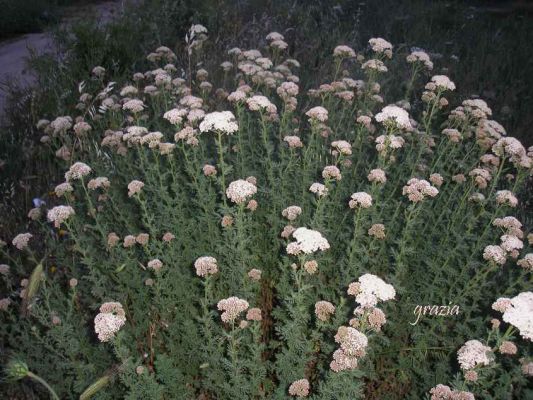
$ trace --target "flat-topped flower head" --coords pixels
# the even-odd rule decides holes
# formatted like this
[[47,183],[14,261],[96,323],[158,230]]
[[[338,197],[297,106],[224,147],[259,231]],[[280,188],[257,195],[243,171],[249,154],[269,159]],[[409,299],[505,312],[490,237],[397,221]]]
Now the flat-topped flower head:
[[233,322],[238,318],[240,314],[247,310],[250,307],[248,302],[237,297],[233,296],[226,299],[220,300],[217,305],[218,310],[223,311],[221,315],[222,321],[226,323]]
[[24,250],[28,245],[29,240],[34,236],[30,233],[22,233],[17,235],[16,235],[12,241],[13,246],[14,246],[19,250]]
[[362,64],[361,68],[364,70],[368,70],[372,71],[383,72],[383,73],[388,72],[388,69],[382,61],[377,59],[371,59]]
[[223,133],[227,135],[231,135],[238,130],[238,125],[232,112],[228,111],[223,111],[221,112],[213,112],[205,115],[203,120],[199,126],[200,132],[204,132],[213,131]]
[[260,95],[254,95],[246,100],[248,107],[251,111],[265,111],[270,114],[274,114],[277,112],[277,108],[266,96]]
[[285,136],[283,140],[288,144],[289,148],[299,148],[303,147],[303,144],[300,138],[301,137],[288,135],[289,136]]
[[282,34],[275,31],[272,32],[271,32],[266,36],[266,40],[270,41],[283,40],[285,39],[283,35]]
[[287,245],[287,250],[288,254],[296,255],[302,253],[307,254],[311,254],[318,251],[324,251],[330,248],[329,242],[324,238],[320,232],[303,227],[299,227],[291,235],[297,240],[294,242],[292,242]]
[[285,100],[289,99],[290,97],[294,97],[298,95],[299,91],[299,88],[297,84],[293,82],[283,82],[276,90],[276,91],[281,98]]
[[419,50],[414,50],[406,57],[406,61],[409,63],[414,63],[418,62],[423,64],[427,70],[432,70],[434,65],[430,58],[430,57],[425,51]]
[[[503,310],[503,321],[507,322],[519,330],[521,336],[526,340],[533,341],[533,292],[528,291],[519,294],[513,298],[509,299],[499,299],[493,306],[494,309],[498,308],[497,312]],[[497,307],[498,302],[504,304],[504,300],[507,300],[505,307]]]
[[437,187],[439,187],[443,185],[444,179],[441,174],[437,173],[434,173],[430,175],[429,180],[431,183]]
[[500,247],[506,251],[506,252],[511,253],[516,250],[520,250],[522,249],[524,244],[522,240],[516,236],[507,234],[500,236],[501,244],[500,242]]
[[250,308],[247,312],[246,316],[246,320],[253,321],[261,321],[262,319],[262,313],[261,309],[257,308]]
[[226,196],[233,202],[237,204],[242,204],[250,197],[257,193],[257,189],[256,185],[245,180],[240,179],[230,183],[226,191]]
[[438,189],[431,185],[428,181],[415,178],[411,178],[403,188],[403,195],[407,195],[409,200],[414,203],[420,202],[429,197],[435,197],[439,193]]
[[492,352],[490,347],[484,345],[480,341],[476,340],[469,340],[458,350],[457,354],[457,358],[459,363],[462,370],[469,370],[474,368],[479,365],[487,366],[492,362],[493,358]]
[[349,202],[349,206],[351,209],[358,208],[368,208],[372,206],[372,196],[365,192],[356,192],[351,195],[351,199]]
[[379,224],[373,224],[368,230],[369,237],[370,236],[374,237],[377,239],[384,239],[386,235],[385,230],[385,226],[382,224],[377,223]]
[[350,143],[344,140],[337,140],[339,141],[334,141],[331,143],[332,151],[333,154],[336,155],[336,153],[344,155],[350,155],[352,154],[352,150],[351,145]]
[[392,55],[391,51],[392,53],[393,46],[391,43],[386,40],[382,38],[370,38],[369,41],[370,46],[374,52],[379,53],[384,53],[390,58]]
[[325,322],[329,320],[331,316],[335,313],[335,306],[331,303],[327,301],[318,301],[315,305],[315,314],[318,319]]
[[500,157],[509,157],[512,159],[518,159],[527,154],[525,148],[519,140],[515,138],[511,137],[503,137],[498,140],[492,147],[493,153]]
[[328,119],[328,112],[325,108],[320,106],[316,106],[307,111],[305,115],[309,117],[309,121],[312,122],[320,122],[325,123]]
[[533,272],[533,253],[528,253],[521,259],[517,261],[517,265],[524,269],[525,270],[531,272]]
[[388,105],[383,108],[380,113],[376,114],[375,118],[377,122],[385,124],[390,124],[395,127],[399,129],[412,129],[412,125],[409,116],[408,112],[402,108],[395,105]]
[[335,47],[333,53],[334,57],[343,58],[352,58],[356,57],[356,54],[354,50],[350,47],[346,45],[340,45]]
[[73,187],[70,183],[66,182],[60,184],[55,187],[54,192],[57,197],[61,197],[68,193],[69,193],[73,192],[74,188]]
[[201,277],[217,274],[218,270],[217,260],[213,257],[208,256],[204,256],[197,259],[194,264],[196,270],[196,274]]
[[178,125],[182,123],[184,117],[187,115],[188,111],[184,108],[174,108],[164,113],[163,118],[167,120],[172,124],[174,125]]
[[309,191],[315,194],[319,197],[323,197],[323,196],[327,195],[328,191],[327,187],[324,185],[320,183],[316,183],[316,182],[310,186]]
[[503,265],[506,263],[507,257],[506,251],[501,247],[497,245],[489,245],[485,247],[483,254],[483,258],[488,261],[499,265]]
[[300,398],[308,396],[310,391],[310,384],[308,380],[306,379],[301,379],[292,383],[289,387],[288,391],[290,396],[296,397],[300,397]]
[[50,128],[51,128],[54,135],[62,134],[64,133],[72,127],[72,122],[73,124],[72,118],[69,116],[60,116],[62,117],[58,117],[50,123]]
[[[431,78],[430,84],[431,82],[434,86],[436,88],[443,91],[445,90],[454,91],[456,88],[455,84],[447,76],[443,75],[436,75]],[[425,89],[429,89],[428,85]]]
[[503,229],[505,229],[507,234],[513,235],[523,239],[522,223],[516,218],[512,216],[507,216],[500,218],[495,218],[492,224]]
[[190,109],[198,109],[202,108],[203,104],[203,99],[189,94],[184,96],[184,97],[180,99],[179,104],[182,106],[187,107]]
[[[448,386],[442,384],[438,384],[438,385],[431,389],[430,392],[431,396],[430,400],[475,400],[475,396],[470,392],[465,391],[453,390]],[[468,371],[471,372],[476,372],[474,371]],[[465,376],[466,379],[466,373]]]
[[61,224],[67,220],[71,216],[75,214],[74,209],[70,206],[59,205],[55,207],[48,211],[47,216],[48,221],[52,222],[56,228],[59,228]]
[[158,272],[163,266],[163,264],[161,260],[157,259],[153,259],[148,262],[147,265],[148,268],[154,270],[152,271]]
[[342,326],[338,328],[337,334],[334,336],[335,342],[339,344],[342,351],[347,355],[351,356],[360,357],[364,355],[364,352],[368,344],[368,339],[366,335],[356,329],[352,327]]
[[378,183],[382,184],[386,182],[387,180],[385,171],[381,169],[372,169],[368,175],[367,178],[370,182],[374,183]]
[[137,180],[132,180],[128,185],[128,196],[131,197],[140,193],[145,184],[141,181]]
[[105,189],[109,188],[111,184],[108,178],[106,177],[98,177],[93,179],[92,179],[88,182],[87,186],[89,190],[95,190],[101,188],[101,189]]
[[340,171],[338,167],[337,167],[333,165],[331,166],[327,166],[323,169],[322,174],[323,179],[336,180],[338,181],[342,179],[342,176]]
[[396,294],[395,290],[393,286],[385,282],[380,278],[371,274],[363,274],[358,280],[358,282],[354,282],[349,285],[348,294],[351,295],[356,296],[356,300],[363,308],[373,307],[380,301],[386,301],[394,299]]
[[136,99],[132,99],[125,102],[122,107],[123,110],[132,112],[134,114],[142,112],[144,110],[145,106],[142,100]]
[[294,221],[302,212],[302,211],[301,207],[297,206],[289,206],[282,211],[282,216],[286,218],[290,221]]
[[65,178],[67,182],[73,181],[74,180],[78,180],[88,175],[92,172],[92,169],[86,164],[82,162],[76,162],[68,169],[70,170],[65,173]]
[[125,313],[120,303],[116,302],[103,303],[100,309],[100,313],[95,317],[94,321],[95,331],[98,335],[98,339],[102,342],[107,342],[114,338],[116,334],[125,323],[126,321]]
[[376,150],[381,154],[386,154],[388,150],[396,150],[402,148],[405,143],[405,141],[402,137],[391,134],[386,135],[382,135],[378,136],[375,140],[376,146]]
[[506,205],[513,208],[517,206],[518,204],[518,200],[511,191],[507,190],[500,190],[496,192],[496,203],[499,205]]

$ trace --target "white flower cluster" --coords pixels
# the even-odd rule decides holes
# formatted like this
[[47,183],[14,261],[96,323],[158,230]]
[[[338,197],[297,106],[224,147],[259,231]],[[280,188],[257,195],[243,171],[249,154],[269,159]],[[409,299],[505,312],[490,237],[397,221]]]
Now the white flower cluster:
[[400,129],[412,129],[412,127],[408,112],[402,108],[395,105],[388,105],[383,108],[375,117],[376,121],[385,124],[390,123]]
[[375,139],[376,145],[376,150],[381,153],[386,153],[387,149],[395,150],[397,149],[401,149],[405,143],[405,139],[400,136],[392,135],[380,135]]
[[97,333],[98,337],[101,342],[106,342],[114,338],[115,335],[125,323],[126,321],[125,313],[120,303],[116,302],[106,302],[100,308],[100,313],[94,318],[95,332]]
[[501,247],[497,245],[490,245],[486,246],[483,253],[483,257],[485,260],[493,262],[499,265],[504,265],[507,259],[505,250]]
[[518,329],[522,337],[530,341],[533,341],[533,292],[523,292],[511,299],[498,299],[498,302],[503,302],[504,300],[508,300],[508,306],[504,308],[502,320],[512,325]]
[[221,112],[213,112],[206,115],[201,123],[200,122],[199,128],[201,132],[215,131],[223,133],[227,135],[231,135],[238,130],[238,125],[235,120],[235,117],[232,112],[228,111],[223,111]]
[[145,105],[144,104],[142,100],[136,99],[132,99],[125,102],[122,107],[124,111],[129,111],[133,113],[138,113],[144,110]]
[[423,200],[427,197],[435,197],[439,192],[437,188],[431,185],[428,181],[415,178],[411,178],[403,188],[402,195],[407,195],[409,200],[415,203],[419,202]]
[[303,147],[303,144],[300,138],[301,137],[290,135],[286,136],[285,136],[283,140],[288,144],[289,148],[299,148]]
[[410,53],[406,58],[407,62],[409,63],[413,63],[418,62],[423,63],[425,67],[429,70],[433,70],[433,63],[430,59],[429,55],[425,52],[421,50],[415,50]]
[[70,183],[66,182],[60,184],[55,187],[54,192],[57,197],[61,197],[68,193],[72,192],[74,189]]
[[292,221],[296,219],[302,212],[302,211],[301,207],[297,206],[289,206],[282,211],[282,216],[286,218],[290,221]]
[[128,197],[131,197],[135,195],[140,193],[142,189],[145,185],[142,181],[136,180],[132,180],[128,185]]
[[59,205],[55,207],[48,211],[47,215],[47,219],[51,222],[53,222],[55,227],[59,228],[61,224],[65,221],[71,216],[75,214],[74,209],[70,206]]
[[488,346],[483,345],[480,341],[476,340],[469,340],[458,350],[457,354],[457,358],[460,366],[462,370],[469,370],[479,365],[489,365],[493,359],[492,355],[491,348]]
[[349,286],[347,293],[356,297],[356,302],[360,304],[364,308],[372,308],[380,301],[386,301],[394,299],[396,295],[396,292],[393,286],[385,282],[380,278],[374,275],[368,273],[361,276],[358,280],[358,282],[352,282]]
[[220,300],[217,304],[217,309],[224,312],[221,315],[222,321],[226,323],[230,322],[234,322],[239,316],[242,312],[246,311],[249,307],[249,303],[248,302],[237,297],[233,296],[226,299]]
[[456,390],[452,390],[448,385],[439,384],[431,389],[430,392],[431,396],[430,400],[475,400],[475,396],[471,392]]
[[72,118],[69,116],[60,116],[50,123],[50,127],[52,130],[54,134],[59,134],[64,133],[69,129],[72,127]]
[[277,107],[266,97],[262,95],[255,95],[246,100],[248,106],[251,111],[265,111],[271,114],[275,114],[277,111]]
[[370,182],[380,183],[382,184],[386,182],[387,180],[385,171],[381,169],[372,169],[368,175],[367,178]]
[[22,233],[15,236],[16,237],[12,240],[12,244],[19,250],[24,250],[28,245],[29,240],[33,237],[33,235],[29,233]]
[[501,137],[492,147],[493,153],[500,157],[509,157],[511,161],[516,167],[529,168],[533,165],[533,159],[527,155],[526,149],[524,147],[518,139],[511,137]]
[[386,40],[382,38],[371,38],[369,41],[370,47],[371,45],[372,50],[378,53],[384,53],[390,58],[392,55],[391,50],[392,52],[393,46],[391,43]]
[[167,120],[172,124],[174,125],[178,125],[182,122],[184,117],[186,116],[188,112],[186,109],[182,108],[174,108],[164,113],[163,118]]
[[309,191],[316,194],[318,197],[322,197],[326,195],[327,195],[328,191],[327,187],[324,185],[320,183],[316,183],[316,182],[310,186]]
[[315,305],[315,314],[319,320],[324,321],[324,322],[329,320],[330,316],[334,314],[336,309],[334,305],[330,302],[326,301],[318,301]]
[[241,204],[245,202],[247,198],[252,196],[257,192],[257,188],[254,184],[249,182],[245,180],[240,179],[230,183],[226,191],[227,197],[233,202],[237,204]]
[[320,232],[303,227],[300,227],[293,232],[292,235],[296,240],[295,242],[292,242],[287,245],[287,253],[291,255],[297,255],[302,253],[307,254],[311,254],[317,251],[324,251],[330,248],[329,242],[324,238]]
[[368,344],[368,340],[367,336],[356,329],[352,327],[340,326],[335,337],[335,342],[339,344],[339,348],[333,354],[333,359],[330,364],[330,368],[335,372],[346,370],[351,370],[356,368],[358,364],[358,358],[364,357],[366,353],[365,350]]
[[325,108],[320,106],[316,106],[307,111],[305,115],[309,117],[309,122],[313,121],[326,122],[328,119],[328,112]]
[[514,194],[511,191],[507,190],[498,190],[495,197],[497,205],[507,205],[514,208],[518,205],[518,200]]
[[354,50],[350,47],[345,45],[339,45],[334,48],[333,54],[335,57],[342,58],[352,58],[356,56],[356,54]]
[[332,165],[324,167],[322,173],[322,177],[327,180],[336,180],[338,181],[342,179],[342,176],[340,171],[339,168],[333,165]]
[[332,154],[336,156],[338,152],[339,153],[343,155],[351,155],[352,153],[351,144],[348,142],[344,140],[339,140],[337,141],[333,141],[331,144],[332,149],[333,147]]
[[351,195],[351,199],[349,202],[349,206],[351,209],[358,208],[368,208],[372,206],[372,196],[365,192],[356,192]]
[[[442,75],[436,75],[431,78],[431,82],[437,89],[455,91],[456,87],[453,81],[450,80],[448,76]],[[428,89],[427,85],[425,89]]]
[[377,59],[371,59],[362,64],[361,68],[364,70],[373,70],[379,72],[383,72],[383,73],[388,71],[388,69],[382,61]]
[[296,397],[307,397],[309,394],[310,388],[310,384],[308,380],[306,379],[301,379],[296,381],[295,381],[290,385],[288,390],[289,394],[290,395]]
[[525,270],[531,272],[533,272],[533,253],[528,253],[521,259],[517,261],[517,265],[521,267]]
[[67,182],[80,179],[86,176],[92,172],[92,170],[87,164],[80,162],[75,162],[65,174],[65,178]]
[[204,277],[210,275],[217,274],[218,270],[217,260],[213,257],[207,256],[202,256],[197,259],[194,264],[196,270],[196,274],[201,277]]

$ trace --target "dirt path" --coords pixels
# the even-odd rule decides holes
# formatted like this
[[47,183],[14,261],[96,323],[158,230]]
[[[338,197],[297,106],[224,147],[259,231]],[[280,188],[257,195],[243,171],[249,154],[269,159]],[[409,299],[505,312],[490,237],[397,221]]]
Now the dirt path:
[[[54,43],[50,33],[45,32],[43,33],[27,34],[19,37],[0,42],[0,119],[3,115],[6,104],[7,95],[3,88],[6,82],[17,82],[24,87],[29,87],[35,82],[35,78],[30,71],[26,70],[26,61],[30,55],[30,49],[38,54],[42,54],[54,51]],[[67,25],[91,13],[95,13],[100,23],[105,24],[124,11],[126,0],[116,0],[114,1],[106,1],[90,5],[75,6],[67,8],[65,13],[66,17],[62,24]]]

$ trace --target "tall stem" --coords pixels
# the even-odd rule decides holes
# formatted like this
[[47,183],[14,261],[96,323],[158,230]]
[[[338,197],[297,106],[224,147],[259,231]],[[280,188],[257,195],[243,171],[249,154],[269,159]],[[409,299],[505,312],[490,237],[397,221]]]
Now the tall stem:
[[53,400],[59,400],[58,396],[49,384],[43,379],[30,371],[28,371],[27,376],[32,379],[38,382],[46,388],[49,392]]

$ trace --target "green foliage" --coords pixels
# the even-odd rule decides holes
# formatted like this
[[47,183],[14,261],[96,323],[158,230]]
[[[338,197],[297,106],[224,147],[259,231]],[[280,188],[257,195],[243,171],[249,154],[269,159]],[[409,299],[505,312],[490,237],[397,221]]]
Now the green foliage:
[[[39,154],[49,161],[58,152],[49,180],[58,185],[65,171],[78,169],[77,160],[90,166],[91,172],[80,179],[69,179],[73,191],[61,194],[59,188],[42,197],[47,203],[33,210],[30,222],[15,232],[32,231],[28,249],[18,250],[6,233],[2,260],[12,268],[2,275],[2,295],[10,301],[0,313],[7,362],[14,354],[65,398],[89,396],[99,399],[125,398],[286,399],[292,382],[307,378],[312,399],[420,399],[439,383],[472,392],[480,399],[528,398],[532,385],[521,369],[531,355],[531,344],[512,329],[490,328],[491,304],[499,297],[512,297],[531,288],[531,272],[515,264],[532,250],[527,241],[517,255],[506,251],[507,263],[502,266],[482,257],[486,245],[498,245],[505,230],[493,225],[494,219],[517,213],[515,208],[496,202],[498,190],[509,190],[521,199],[532,169],[491,148],[499,138],[484,125],[490,114],[455,108],[463,98],[441,88],[423,89],[431,73],[406,63],[407,47],[395,46],[393,59],[369,51],[361,27],[342,40],[367,58],[332,59],[331,54],[349,21],[360,21],[362,11],[352,14],[320,13],[324,4],[313,4],[305,15],[280,4],[280,22],[303,23],[302,32],[285,31],[290,48],[284,53],[267,46],[262,28],[249,24],[250,37],[236,42],[187,36],[185,43],[159,39],[150,26],[181,12],[172,2],[153,2],[166,12],[149,14],[144,21],[135,13],[102,31],[89,24],[74,29],[74,39],[64,35],[62,45],[73,52],[56,74],[38,77],[44,88],[50,89],[46,111],[31,117],[54,119],[31,133]],[[381,329],[369,320],[370,308],[361,311],[362,300],[346,294],[350,284],[366,273],[377,275],[396,289],[396,299],[380,305],[388,319]],[[470,339],[479,339],[498,355],[492,365],[476,367],[478,382],[467,382],[457,363],[457,350]],[[330,364],[343,341],[338,328],[351,326],[369,338],[363,353],[357,353],[357,367],[335,373]],[[256,47],[278,67],[249,76],[237,70],[241,59],[226,52],[234,46]],[[330,249],[292,254],[289,224],[318,231],[327,239]],[[99,307],[110,301],[122,304],[125,322],[109,341],[99,339],[95,317],[105,312]],[[239,130],[229,135],[223,128],[199,130],[199,121],[191,118],[201,111],[232,110]],[[248,308],[261,308],[261,321],[246,317],[246,313],[224,320],[218,301],[235,296],[248,301]],[[251,110],[250,103],[228,101],[226,95],[244,84],[250,85],[246,98],[260,93],[276,106],[277,112]],[[375,120],[383,105],[396,103],[407,109],[416,129],[403,129],[393,123]],[[431,180],[439,192],[419,202],[408,201],[403,188],[412,177]],[[231,182],[246,179],[257,187],[257,193],[237,205],[226,192]],[[460,315],[422,315],[416,325],[416,305],[460,306]],[[44,396],[42,389],[23,382],[1,385],[4,393]],[[206,19],[223,32],[236,28],[231,8]],[[76,214],[54,224],[43,215],[59,203],[72,207]],[[216,257],[218,272],[204,277],[195,270],[195,262],[202,256]],[[297,103],[281,95],[278,89],[284,81],[298,81]],[[382,74],[361,68],[372,57],[384,62],[390,71]],[[521,200],[518,213],[523,225],[517,237],[530,232],[530,217]],[[518,344],[518,356],[499,355],[498,347],[508,339]],[[306,48],[304,35],[333,26],[337,27]],[[322,319],[315,307],[320,300],[335,305],[334,314]],[[349,205],[359,191],[372,196],[371,207]],[[299,205],[303,213],[289,222],[281,212],[290,205]],[[316,105],[327,109],[327,120],[321,121],[305,114]],[[367,176],[376,167],[385,170],[387,182],[371,182]],[[313,182],[323,183],[329,194],[320,197],[308,191]],[[178,107],[186,112],[172,124],[164,113]],[[130,98],[143,100],[142,112],[127,111]],[[484,183],[469,173],[482,166],[490,176]],[[331,144],[342,139],[350,144],[351,154],[341,152]],[[285,136],[300,136],[303,147],[288,147]],[[385,236],[373,236],[369,230],[376,224],[384,224]],[[338,167],[342,180],[326,174],[325,166]],[[58,116],[71,116],[67,129],[58,129]],[[454,128],[461,139],[457,144],[442,132]],[[233,62],[233,71],[223,73],[219,64],[227,59]],[[41,58],[43,72],[55,64],[54,60]],[[95,177],[108,177],[110,184],[97,187]],[[147,59],[145,55],[166,42],[172,50],[159,49]],[[497,166],[480,157],[499,154]],[[206,163],[217,168],[213,176],[202,171]],[[138,180],[144,184],[137,192],[127,185]],[[104,74],[90,73],[98,63],[105,67]],[[251,269],[261,269],[261,279],[248,275]],[[285,59],[296,57],[302,64],[299,69]],[[177,36],[171,23],[160,30]],[[161,260],[160,270],[149,267],[153,260]],[[205,82],[200,69],[207,69],[210,87]],[[90,131],[79,130],[81,121],[90,124]],[[387,147],[400,137],[403,146]],[[150,71],[133,80],[132,72]],[[378,136],[384,139],[384,148],[376,147]],[[131,127],[141,133],[132,138]]]

